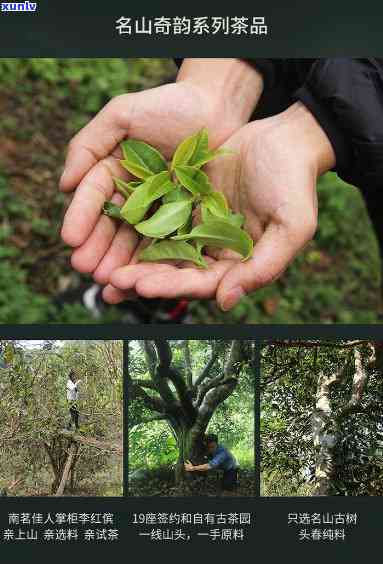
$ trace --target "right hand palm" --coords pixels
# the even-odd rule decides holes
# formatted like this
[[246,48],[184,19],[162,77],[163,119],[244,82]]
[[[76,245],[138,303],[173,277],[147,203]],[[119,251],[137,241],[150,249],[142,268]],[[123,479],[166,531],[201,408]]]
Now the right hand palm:
[[205,126],[211,131],[212,148],[221,145],[230,135],[235,127],[230,116],[217,115],[216,109],[197,87],[178,82],[140,93],[124,95],[116,98],[97,115],[70,143],[65,170],[61,182],[61,189],[67,192],[76,191],[65,217],[62,233],[63,240],[75,249],[72,256],[72,266],[81,273],[92,273],[98,283],[107,285],[111,273],[119,267],[128,264],[134,259],[138,243],[138,239],[133,229],[127,225],[119,226],[101,213],[105,200],[120,202],[120,196],[115,193],[113,176],[129,178],[119,163],[120,153],[118,145],[124,138],[129,137],[144,141],[157,147],[169,160],[181,140]]

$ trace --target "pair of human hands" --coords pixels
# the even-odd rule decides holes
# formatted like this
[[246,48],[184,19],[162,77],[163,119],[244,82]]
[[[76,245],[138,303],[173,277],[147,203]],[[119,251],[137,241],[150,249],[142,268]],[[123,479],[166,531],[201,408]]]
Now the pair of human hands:
[[184,468],[186,472],[190,472],[194,471],[194,466],[189,460],[184,463]]
[[[281,275],[292,260],[314,235],[317,224],[317,207],[316,184],[318,176],[334,166],[334,152],[325,134],[310,112],[298,102],[281,115],[249,123],[249,110],[236,112],[234,103],[218,102],[213,90],[187,80],[143,92],[120,96],[111,101],[70,143],[61,188],[65,192],[76,191],[66,214],[62,231],[64,242],[73,247],[72,266],[81,273],[91,273],[95,281],[104,286],[103,297],[107,303],[116,304],[138,295],[145,298],[176,298],[215,299],[224,311],[232,309],[244,295],[271,283]],[[139,139],[159,149],[167,159],[171,157],[180,141],[203,127],[208,128],[213,149],[222,146],[232,151],[208,165],[207,171],[215,188],[224,193],[232,209],[245,216],[247,230],[255,242],[254,254],[245,264],[227,250],[208,250],[208,269],[202,270],[181,265],[138,263],[138,257],[142,245],[133,229],[127,225],[119,225],[102,214],[104,202],[110,200],[120,204],[121,198],[115,191],[113,177],[129,178],[118,162],[121,156],[118,146],[121,140],[128,137]]]

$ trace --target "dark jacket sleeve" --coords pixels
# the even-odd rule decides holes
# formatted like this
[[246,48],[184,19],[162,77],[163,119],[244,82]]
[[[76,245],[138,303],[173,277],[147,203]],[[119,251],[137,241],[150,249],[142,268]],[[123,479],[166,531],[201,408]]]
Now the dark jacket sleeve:
[[375,59],[333,58],[335,59],[318,59],[312,66],[302,87],[295,92],[294,98],[301,101],[309,108],[327,134],[334,148],[337,159],[336,171],[342,179],[363,189],[383,187],[383,59]]
[[342,179],[363,189],[383,187],[383,59],[373,58],[369,59],[333,58],[310,60],[275,59],[254,59],[248,60],[261,71],[265,79],[265,84],[269,89],[277,88],[282,84],[289,93],[292,101],[301,101],[312,113],[328,136],[336,155],[336,171]]

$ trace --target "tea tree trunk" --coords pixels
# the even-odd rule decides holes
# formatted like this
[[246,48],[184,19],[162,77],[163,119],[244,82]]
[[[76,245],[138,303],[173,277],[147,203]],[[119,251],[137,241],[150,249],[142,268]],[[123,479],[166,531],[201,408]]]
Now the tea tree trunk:
[[238,383],[244,363],[247,359],[249,352],[240,341],[232,341],[229,347],[212,347],[211,356],[202,370],[197,374],[193,373],[188,341],[178,342],[177,346],[183,354],[183,368],[175,367],[173,361],[173,353],[169,342],[164,340],[145,341],[142,346],[150,378],[141,380],[128,372],[130,400],[140,400],[145,408],[150,410],[154,416],[137,423],[142,424],[161,419],[167,422],[176,440],[178,448],[178,459],[175,472],[176,483],[181,484],[190,478],[184,470],[184,463],[189,460],[196,465],[205,463],[203,441],[204,435],[216,410],[234,391]]
[[366,412],[366,408],[362,407],[362,402],[369,375],[367,365],[375,360],[375,350],[373,346],[368,353],[364,352],[364,356],[359,348],[355,348],[353,352],[353,365],[351,393],[348,400],[344,405],[337,409],[333,407],[331,397],[331,388],[345,378],[345,372],[347,365],[343,366],[337,373],[326,375],[322,372],[319,374],[316,395],[316,403],[312,419],[312,428],[313,440],[316,454],[315,483],[314,496],[330,496],[336,491],[337,465],[343,462],[338,460],[339,442],[341,437],[340,426],[343,420],[353,414]]
[[316,404],[312,420],[313,440],[316,453],[315,482],[315,496],[325,496],[330,495],[332,480],[335,467],[334,452],[337,444],[338,436],[338,431],[330,400],[330,386],[337,381],[337,375],[325,376],[322,371],[319,376],[316,394]]

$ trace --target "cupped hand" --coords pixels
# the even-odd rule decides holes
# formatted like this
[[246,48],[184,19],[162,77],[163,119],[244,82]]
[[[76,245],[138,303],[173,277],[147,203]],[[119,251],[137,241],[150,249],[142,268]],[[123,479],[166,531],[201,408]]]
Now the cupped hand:
[[62,240],[75,249],[72,255],[72,266],[81,273],[91,273],[96,281],[103,285],[107,284],[111,273],[117,268],[132,262],[138,243],[136,233],[128,225],[119,226],[112,220],[102,215],[104,202],[110,200],[118,203],[122,200],[115,192],[113,176],[128,179],[127,173],[119,165],[120,154],[118,146],[123,139],[130,137],[144,141],[158,148],[167,158],[171,157],[180,142],[203,127],[208,127],[212,148],[220,146],[236,130],[242,125],[243,111],[237,114],[230,104],[221,102],[224,98],[204,89],[198,85],[186,81],[163,86],[147,91],[119,96],[111,101],[70,143],[65,167],[60,185],[62,192],[76,191],[65,216],[62,232]]
[[207,171],[215,187],[226,195],[232,209],[244,215],[246,219],[245,227],[255,242],[253,256],[246,262],[241,262],[239,257],[228,251],[207,250],[209,266],[206,270],[165,264],[135,264],[131,263],[114,271],[110,277],[110,283],[104,290],[104,299],[110,303],[119,303],[132,291],[145,298],[177,298],[186,297],[200,299],[215,298],[224,312],[233,308],[244,295],[275,281],[314,235],[316,230],[318,212],[316,186],[318,176],[334,166],[335,156],[329,140],[312,115],[302,104],[297,103],[283,114],[247,125],[237,132],[224,146],[234,153],[222,157],[210,164]]

